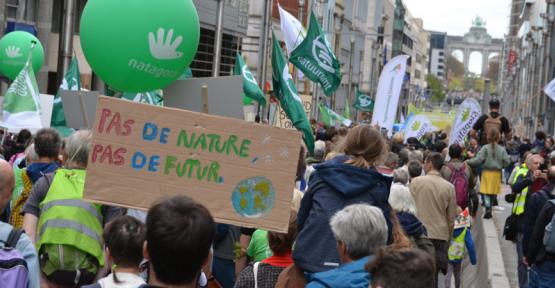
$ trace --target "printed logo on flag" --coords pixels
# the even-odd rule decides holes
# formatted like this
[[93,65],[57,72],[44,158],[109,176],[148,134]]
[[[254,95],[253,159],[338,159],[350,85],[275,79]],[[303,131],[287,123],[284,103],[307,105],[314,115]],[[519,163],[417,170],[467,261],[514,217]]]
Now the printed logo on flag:
[[242,73],[245,79],[250,82],[256,85],[258,85],[258,84],[254,77],[248,68],[247,65],[244,65],[242,69]]
[[149,43],[149,47],[151,55],[156,59],[161,60],[171,60],[181,58],[183,55],[183,53],[175,50],[182,44],[183,38],[181,35],[177,36],[173,42],[172,41],[174,30],[170,29],[166,36],[164,28],[158,28],[157,35],[157,39],[152,31],[148,35]]
[[421,122],[419,121],[415,121],[411,127],[411,130],[416,132],[417,131],[418,131],[421,125]]
[[470,107],[469,107],[465,109],[462,114],[462,121],[464,122],[468,120],[470,116],[470,109],[471,111]]
[[9,46],[5,49],[6,55],[9,58],[14,58],[21,57],[22,55],[19,47],[17,47],[14,45],[10,46]]
[[369,95],[361,94],[358,99],[359,99],[359,103],[361,107],[367,107],[371,105],[372,101],[372,100]]
[[335,73],[335,70],[333,66],[333,61],[332,57],[328,51],[330,51],[329,46],[324,36],[325,35],[320,35],[313,41],[312,52],[313,57],[317,62],[320,67],[330,73]]
[[391,72],[395,72],[396,73],[400,71],[402,67],[401,68],[401,64],[397,64],[391,71]]

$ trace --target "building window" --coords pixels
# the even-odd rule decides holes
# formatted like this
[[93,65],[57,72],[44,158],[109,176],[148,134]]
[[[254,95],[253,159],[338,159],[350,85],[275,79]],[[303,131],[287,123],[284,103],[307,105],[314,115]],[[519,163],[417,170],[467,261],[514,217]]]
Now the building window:
[[444,56],[444,52],[443,51],[439,51],[438,55],[440,56]]
[[[193,61],[190,66],[193,72],[194,77],[212,77],[212,68],[214,60],[214,38],[215,34],[213,30],[201,28],[201,34],[197,53]],[[236,53],[239,49],[240,38],[224,33],[222,36],[222,46],[220,66],[220,76],[227,76],[232,74],[232,70],[235,63],[235,59]]]
[[444,68],[444,66],[443,65],[439,65],[437,66],[438,70],[443,70]]
[[437,76],[439,77],[443,77],[443,72],[437,72]]
[[37,0],[6,0],[6,15],[8,20],[27,23],[28,24],[34,24],[36,20],[35,15],[38,2]]
[[439,58],[438,61],[438,63],[444,63],[444,59],[443,58]]

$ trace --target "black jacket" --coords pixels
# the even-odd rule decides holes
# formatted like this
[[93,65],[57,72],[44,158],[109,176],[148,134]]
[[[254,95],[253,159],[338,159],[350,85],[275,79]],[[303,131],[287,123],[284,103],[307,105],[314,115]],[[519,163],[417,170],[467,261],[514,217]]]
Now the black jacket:
[[555,186],[552,184],[546,184],[539,192],[533,193],[531,197],[527,200],[525,208],[524,218],[522,219],[523,225],[523,254],[526,255],[528,248],[529,241],[533,232],[536,220],[537,220],[539,213],[544,206],[547,201],[555,198],[555,196],[551,192]]
[[550,222],[555,212],[555,206],[551,202],[547,202],[541,210],[535,223],[533,231],[528,246],[527,253],[525,254],[528,259],[529,265],[534,263],[538,264],[546,260],[555,261],[555,254],[550,253],[546,252],[543,243],[543,239],[545,230],[545,226]]

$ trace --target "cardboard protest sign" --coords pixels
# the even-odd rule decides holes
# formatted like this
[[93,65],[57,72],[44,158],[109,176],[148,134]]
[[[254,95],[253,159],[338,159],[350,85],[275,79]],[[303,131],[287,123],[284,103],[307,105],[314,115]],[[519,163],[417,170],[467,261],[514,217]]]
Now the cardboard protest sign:
[[[279,106],[276,113],[276,118],[274,126],[282,128],[295,129],[293,126],[291,121],[287,116],[284,110]],[[300,95],[304,109],[307,115],[308,119],[312,118],[311,117],[312,103],[312,96],[310,95]]]
[[301,134],[294,130],[282,129],[250,123],[245,121],[171,108],[165,108],[100,96],[98,101],[84,194],[86,200],[94,202],[148,210],[152,203],[164,197],[175,195],[186,195],[198,201],[207,207],[218,222],[247,227],[255,227],[275,231],[287,232],[297,163],[301,142]]

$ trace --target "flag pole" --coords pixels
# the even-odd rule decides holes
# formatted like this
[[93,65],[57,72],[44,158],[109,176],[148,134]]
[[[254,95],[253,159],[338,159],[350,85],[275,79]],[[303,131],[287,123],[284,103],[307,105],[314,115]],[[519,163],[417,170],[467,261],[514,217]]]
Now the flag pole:
[[[262,33],[260,40],[259,49],[258,70],[261,88],[263,92],[265,92],[267,60],[268,58],[269,29],[272,22],[271,15],[273,4],[273,0],[264,1],[262,19],[263,20]],[[258,104],[257,114],[260,116],[261,114],[265,117],[261,117],[261,121],[267,117],[266,112],[267,108],[264,105],[261,110],[260,104]]]

